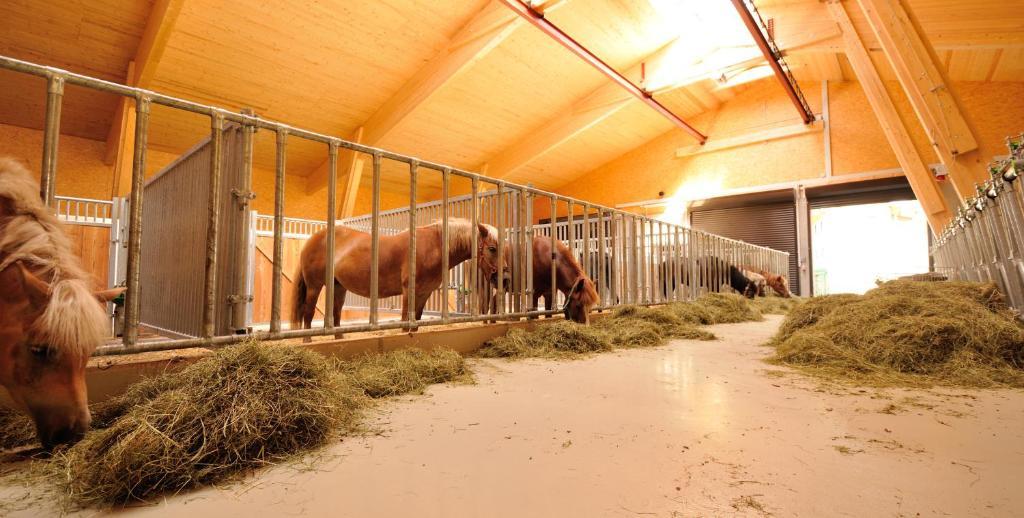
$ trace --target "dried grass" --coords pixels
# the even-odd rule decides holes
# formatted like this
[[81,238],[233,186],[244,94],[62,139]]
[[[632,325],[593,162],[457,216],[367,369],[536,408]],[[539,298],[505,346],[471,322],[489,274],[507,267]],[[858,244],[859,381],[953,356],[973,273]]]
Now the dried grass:
[[777,349],[771,362],[793,366],[818,377],[869,385],[1000,387],[1024,387],[1024,327],[1007,307],[993,285],[980,283],[901,281],[886,282],[862,296],[852,295],[816,297],[797,307],[789,315],[772,343]]
[[805,300],[797,297],[782,297],[771,295],[768,296],[755,298],[752,302],[755,307],[763,314],[770,314],[787,315],[796,307],[800,305]]
[[267,346],[250,343],[224,349],[177,372],[141,382],[119,399],[134,404],[116,405],[117,410],[108,413],[109,427],[91,432],[80,442],[55,458],[68,497],[76,504],[113,504],[142,501],[153,496],[218,482],[250,469],[277,462],[325,444],[327,440],[354,427],[366,397],[334,369],[326,358],[300,348]]
[[18,448],[32,444],[36,442],[36,430],[31,420],[21,413],[4,407],[0,407],[0,451]]
[[372,398],[379,398],[413,393],[420,394],[429,385],[453,381],[471,381],[472,377],[461,355],[451,350],[441,349],[428,352],[417,349],[407,349],[379,354],[368,354],[351,361],[339,362],[339,369],[346,374],[351,384]]
[[[177,372],[143,380],[121,395],[93,408],[95,429],[77,444],[42,462],[46,469],[31,469],[22,484],[29,487],[45,482],[56,483],[34,491],[51,491],[70,508],[95,505],[118,505],[232,479],[253,469],[282,461],[326,444],[329,440],[357,429],[362,409],[370,404],[370,399],[422,391],[428,384],[472,379],[461,356],[449,350],[432,351],[404,350],[363,357],[349,362],[334,361],[305,349],[248,343],[223,349]],[[19,416],[9,421],[23,425],[31,423]]]
[[537,326],[531,331],[512,329],[504,336],[496,338],[484,344],[478,354],[485,357],[524,358],[530,357],[571,358],[619,348],[651,347],[661,345],[671,338],[713,340],[713,334],[696,326],[704,324],[730,323],[761,320],[761,313],[740,295],[715,293],[702,296],[694,302],[682,302],[650,307],[627,305],[616,308],[611,315],[588,326],[562,321]]

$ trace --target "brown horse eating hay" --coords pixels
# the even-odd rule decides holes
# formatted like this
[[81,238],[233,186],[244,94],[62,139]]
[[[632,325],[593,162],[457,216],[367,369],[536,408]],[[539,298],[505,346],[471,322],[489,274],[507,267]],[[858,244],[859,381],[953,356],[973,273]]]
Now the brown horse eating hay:
[[89,356],[108,334],[106,315],[97,300],[108,300],[121,292],[114,289],[94,295],[89,288],[89,276],[83,269],[56,217],[40,200],[38,183],[26,169],[12,159],[0,159],[0,384],[6,388],[16,405],[32,417],[41,443],[47,448],[79,439],[88,428],[90,421],[85,380],[85,371]]
[[[556,240],[555,268],[556,272],[556,288],[567,299],[562,309],[566,319],[581,323],[589,323],[589,312],[600,300],[593,282],[587,275],[563,242]],[[554,307],[555,301],[551,294],[551,269],[552,265],[551,238],[543,236],[534,236],[532,246],[533,292],[532,307],[537,309],[540,298],[544,298],[546,310],[551,311]],[[483,300],[493,301],[498,279],[496,268],[491,273]],[[511,246],[505,246],[505,265],[511,264]],[[496,312],[495,304],[491,303],[483,306],[484,312]],[[503,280],[507,287],[512,284],[509,277]]]
[[[339,322],[342,307],[348,290],[365,297],[370,297],[371,245],[371,234],[344,227],[336,227],[335,236],[334,297],[333,314],[335,322]],[[316,301],[325,283],[326,251],[326,229],[312,236],[302,248],[293,296],[292,329],[311,327]],[[402,319],[408,319],[408,259],[409,230],[395,235],[379,237],[379,271],[378,294],[380,298],[402,295]],[[497,271],[497,230],[490,225],[480,224],[475,228],[469,220],[450,217],[448,227],[448,266],[452,268],[471,258],[473,232],[478,232],[478,265],[485,272],[492,273]],[[419,320],[429,296],[441,285],[441,238],[442,226],[439,222],[417,228],[415,318]]]

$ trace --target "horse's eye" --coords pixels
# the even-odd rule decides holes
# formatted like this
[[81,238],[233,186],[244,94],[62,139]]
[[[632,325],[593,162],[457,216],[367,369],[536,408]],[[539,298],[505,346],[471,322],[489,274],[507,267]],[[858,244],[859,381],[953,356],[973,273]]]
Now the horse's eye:
[[46,345],[34,345],[30,347],[30,352],[35,359],[40,360],[47,360],[50,356],[50,347]]
[[490,252],[496,252],[497,250],[497,248],[493,246],[490,246],[489,249]]

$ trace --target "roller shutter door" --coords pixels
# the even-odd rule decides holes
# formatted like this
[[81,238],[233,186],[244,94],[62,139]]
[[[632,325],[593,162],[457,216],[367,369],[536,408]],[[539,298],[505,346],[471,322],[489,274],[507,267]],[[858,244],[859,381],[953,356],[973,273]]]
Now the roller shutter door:
[[797,258],[797,246],[795,205],[791,202],[776,203],[713,209],[695,209],[691,215],[691,224],[693,228],[738,240],[783,251],[789,252],[789,270],[788,275],[791,289],[795,294],[800,292]]
[[868,204],[915,199],[914,193],[904,177],[883,182],[865,182],[851,185],[844,189],[808,189],[807,194],[810,209]]

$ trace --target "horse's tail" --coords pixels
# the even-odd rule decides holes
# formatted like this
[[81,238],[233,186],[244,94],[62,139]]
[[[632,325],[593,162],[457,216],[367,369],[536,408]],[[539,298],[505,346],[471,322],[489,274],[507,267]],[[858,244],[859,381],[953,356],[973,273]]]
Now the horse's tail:
[[307,285],[304,277],[301,263],[294,276],[294,286],[292,294],[293,302],[291,320],[291,329],[299,329],[303,328],[303,323],[304,308],[307,292]]

